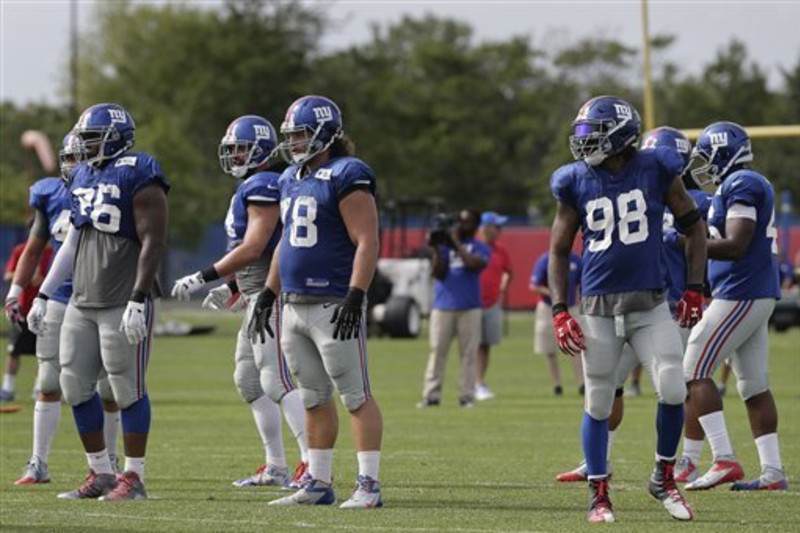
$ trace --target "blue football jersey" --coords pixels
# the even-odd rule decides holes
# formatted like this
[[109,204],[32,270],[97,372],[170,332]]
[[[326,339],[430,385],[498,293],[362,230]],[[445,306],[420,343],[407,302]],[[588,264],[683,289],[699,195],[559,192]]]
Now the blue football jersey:
[[[225,226],[229,251],[239,245],[243,240],[246,232],[248,220],[247,207],[249,202],[270,203],[278,204],[280,197],[278,182],[280,174],[266,171],[256,173],[241,182],[231,199],[230,206],[225,221]],[[279,222],[270,240],[265,251],[271,254],[279,242],[282,228]]]
[[762,175],[752,170],[747,169],[737,171],[728,176],[718,188],[713,198],[708,220],[710,233],[711,238],[725,238],[725,223],[728,212],[734,204],[740,204],[756,209],[756,227],[750,245],[742,258],[737,261],[709,260],[709,279],[712,290],[712,297],[727,300],[745,300],[763,298],[780,298],[780,287],[779,283],[777,230],[775,226],[774,193],[771,183]]
[[[667,270],[667,285],[668,289],[667,300],[671,302],[677,302],[681,299],[686,283],[688,268],[684,249],[672,244],[665,244],[665,258]],[[711,204],[712,195],[698,189],[690,189],[686,191],[692,196],[705,221]],[[680,232],[675,227],[673,214],[667,208],[664,217],[664,233],[673,232]]]
[[581,285],[582,296],[589,296],[664,289],[666,277],[665,264],[663,258],[662,230],[666,194],[673,180],[682,173],[684,162],[679,153],[666,147],[659,147],[652,150],[636,152],[625,167],[619,173],[613,174],[599,167],[590,167],[581,160],[558,168],[551,177],[551,187],[555,198],[578,211],[583,235],[583,269]]
[[310,295],[343,297],[348,290],[355,251],[355,247],[350,238],[339,210],[339,202],[347,194],[357,188],[364,188],[374,195],[376,188],[376,178],[372,169],[359,159],[351,157],[337,157],[329,160],[314,172],[302,178],[298,177],[300,166],[292,165],[284,171],[279,181],[283,227],[279,264],[280,276],[284,292]]
[[169,184],[158,162],[147,153],[126,153],[111,160],[99,169],[86,164],[79,165],[73,173],[73,184],[71,190],[73,198],[71,217],[73,225],[80,228],[87,224],[102,232],[126,238],[138,242],[133,213],[133,199],[140,190],[152,184],[157,184],[169,191]]
[[[43,213],[47,223],[54,251],[57,252],[64,240],[69,229],[71,198],[66,185],[61,179],[54,177],[48,177],[35,182],[29,189],[29,203],[32,208]],[[66,304],[70,299],[72,292],[72,281],[68,278],[50,297],[54,300]]]

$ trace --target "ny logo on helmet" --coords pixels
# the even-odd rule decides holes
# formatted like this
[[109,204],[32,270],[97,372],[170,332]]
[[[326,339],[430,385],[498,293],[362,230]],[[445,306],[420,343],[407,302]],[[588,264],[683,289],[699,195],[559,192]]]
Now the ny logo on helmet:
[[710,142],[712,147],[727,146],[728,144],[728,136],[727,132],[719,132],[715,133],[709,133]]
[[620,104],[613,104],[617,114],[617,118],[622,119],[632,119],[632,111],[630,107],[626,105]]
[[685,139],[678,138],[675,139],[677,150],[681,153],[689,153],[691,150],[691,143]]
[[112,123],[126,123],[127,121],[126,113],[122,110],[116,109],[109,109],[109,115]]
[[256,138],[270,139],[271,135],[268,127],[264,125],[254,125],[254,129]]
[[323,122],[331,120],[333,114],[331,108],[328,106],[321,106],[319,107],[314,107],[313,110],[315,117],[316,121]]

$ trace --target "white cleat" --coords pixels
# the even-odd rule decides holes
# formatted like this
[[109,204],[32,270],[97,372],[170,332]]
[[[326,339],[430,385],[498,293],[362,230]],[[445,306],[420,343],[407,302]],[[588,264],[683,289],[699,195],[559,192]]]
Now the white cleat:
[[483,384],[477,384],[475,390],[475,401],[486,401],[491,400],[495,398],[495,394],[491,391],[487,385]]
[[716,460],[709,471],[694,481],[685,485],[685,490],[705,490],[710,489],[722,484],[735,482],[744,478],[744,473],[740,464],[733,456],[726,458],[720,458]]
[[284,487],[290,483],[291,478],[288,467],[279,467],[271,465],[261,465],[253,475],[245,478],[234,481],[232,485],[238,487],[261,486],[273,486]]
[[332,484],[313,479],[308,481],[296,492],[290,495],[269,502],[268,505],[273,506],[317,505],[332,505],[335,501],[335,496]]
[[380,483],[376,480],[368,476],[358,476],[356,485],[349,499],[340,505],[340,509],[364,509],[379,508],[383,506],[380,489]]

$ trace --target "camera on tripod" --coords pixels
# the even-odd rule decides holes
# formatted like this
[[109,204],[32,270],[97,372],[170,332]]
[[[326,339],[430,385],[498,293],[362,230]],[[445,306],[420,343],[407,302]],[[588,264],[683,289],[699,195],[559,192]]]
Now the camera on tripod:
[[438,246],[443,245],[455,247],[451,233],[458,222],[458,215],[450,213],[439,213],[434,216],[433,221],[432,228],[429,235],[428,242],[429,246]]

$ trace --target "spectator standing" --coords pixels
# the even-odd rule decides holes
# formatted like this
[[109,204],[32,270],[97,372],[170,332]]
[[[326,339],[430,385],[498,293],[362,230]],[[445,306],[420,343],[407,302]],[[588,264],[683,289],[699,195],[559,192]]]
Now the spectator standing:
[[481,217],[481,229],[483,241],[492,251],[487,266],[480,274],[480,284],[482,311],[481,322],[481,337],[477,354],[477,379],[475,393],[475,400],[482,401],[493,399],[494,395],[487,385],[485,379],[488,367],[491,347],[500,344],[502,337],[503,304],[508,286],[512,278],[512,270],[510,258],[507,250],[499,241],[501,229],[508,221],[508,217],[502,216],[495,212],[489,211],[483,213]]
[[437,238],[434,231],[428,241],[432,251],[432,272],[435,279],[433,305],[430,321],[430,353],[424,379],[423,398],[416,406],[421,407],[439,406],[441,402],[441,392],[449,348],[454,336],[458,336],[461,364],[461,372],[459,404],[463,407],[473,407],[474,401],[476,370],[476,357],[480,336],[481,317],[480,274],[488,262],[491,250],[487,245],[475,239],[481,218],[478,212],[471,210],[462,210],[459,215],[455,231],[444,233]]

